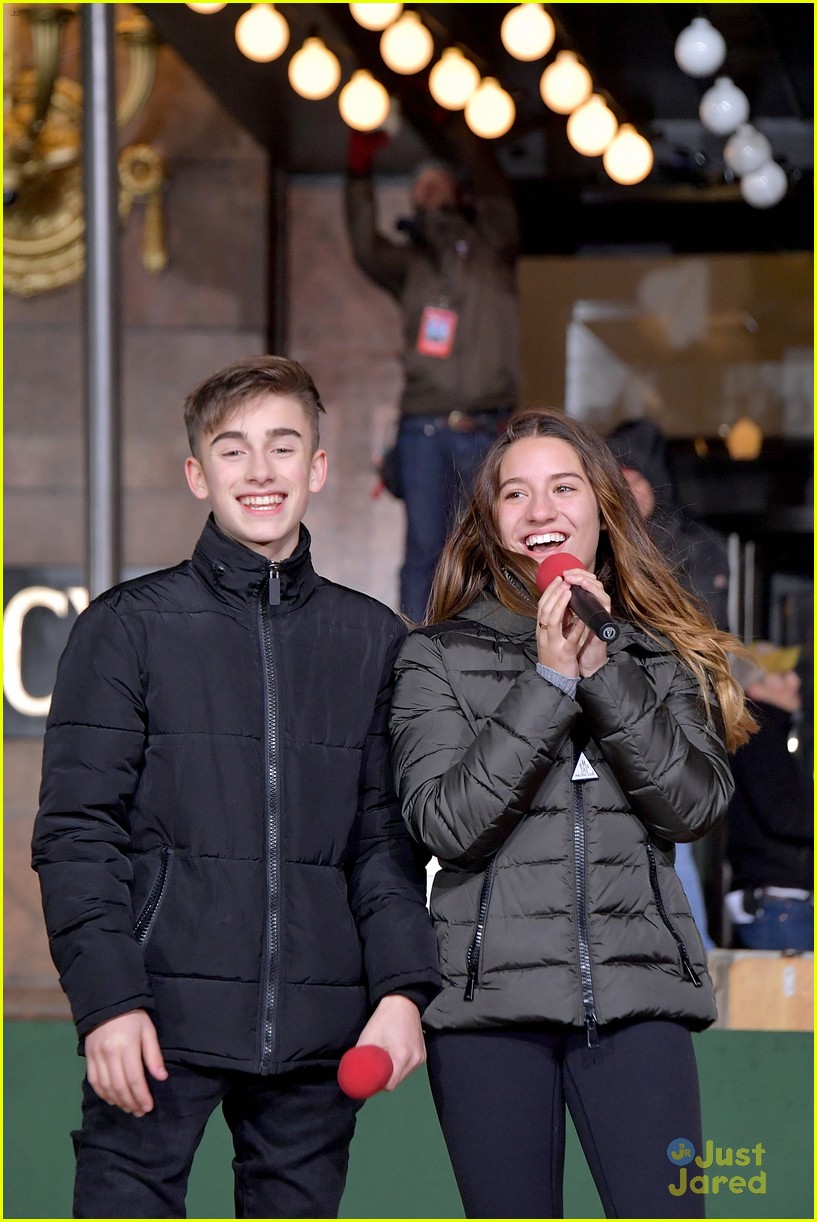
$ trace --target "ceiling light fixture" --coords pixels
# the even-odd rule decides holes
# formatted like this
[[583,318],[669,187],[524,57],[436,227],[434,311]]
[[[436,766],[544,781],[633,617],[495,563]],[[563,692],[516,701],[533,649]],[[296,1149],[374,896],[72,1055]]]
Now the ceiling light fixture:
[[434,51],[433,38],[415,11],[408,10],[395,22],[384,31],[380,40],[380,51],[386,65],[395,72],[405,75],[413,74],[425,68],[432,58]]
[[750,124],[746,123],[740,125],[724,146],[723,154],[725,162],[735,175],[739,176],[758,170],[772,159],[772,147],[767,137]]
[[540,82],[540,90],[543,101],[556,113],[569,114],[589,98],[592,91],[592,80],[589,72],[578,60],[575,54],[569,51],[560,51],[553,62],[543,72]]
[[468,126],[476,135],[489,139],[497,138],[505,134],[513,124],[516,112],[513,100],[494,77],[486,77],[466,103],[464,111],[465,119]]
[[610,178],[622,185],[632,185],[645,179],[652,168],[654,157],[651,145],[644,137],[640,135],[632,124],[625,123],[620,126],[617,134],[603,154],[603,166]]
[[289,26],[284,18],[271,4],[256,4],[242,14],[235,27],[235,37],[238,47],[245,56],[253,61],[265,63],[278,58],[287,47],[289,40]]
[[704,94],[699,105],[699,114],[701,122],[705,128],[718,135],[726,135],[734,131],[740,124],[745,123],[749,115],[749,102],[745,94],[727,77],[718,77],[713,85]]
[[542,5],[537,3],[524,3],[516,6],[506,13],[501,24],[500,33],[503,44],[510,55],[521,61],[528,62],[541,58],[551,49],[555,36],[555,28],[552,19]]
[[573,148],[580,153],[587,156],[602,155],[613,139],[618,128],[618,121],[600,94],[593,94],[590,99],[571,114],[567,122],[566,129],[568,139]]
[[378,31],[384,29],[398,18],[403,8],[403,3],[363,3],[349,3],[350,13],[358,24],[367,29]]
[[743,199],[753,207],[763,209],[771,207],[780,202],[787,192],[788,180],[785,172],[777,162],[770,160],[757,170],[743,174],[740,181],[740,189]]
[[443,51],[441,58],[433,67],[429,75],[429,89],[435,101],[442,107],[452,110],[462,109],[478,86],[480,81],[479,70],[456,46]]
[[293,89],[301,96],[310,100],[319,100],[328,97],[337,87],[341,78],[341,66],[339,61],[318,36],[310,36],[305,41],[300,50],[294,54],[288,65],[288,79]]
[[341,91],[338,100],[340,114],[348,126],[360,131],[372,131],[382,126],[388,117],[390,108],[390,99],[386,90],[366,69],[358,69]]
[[676,40],[674,51],[676,61],[683,72],[695,78],[711,76],[722,66],[726,55],[726,45],[722,34],[704,17],[695,17],[687,28],[683,30]]
[[187,3],[186,7],[198,13],[205,14],[210,14],[215,13],[226,7],[226,2],[222,3]]

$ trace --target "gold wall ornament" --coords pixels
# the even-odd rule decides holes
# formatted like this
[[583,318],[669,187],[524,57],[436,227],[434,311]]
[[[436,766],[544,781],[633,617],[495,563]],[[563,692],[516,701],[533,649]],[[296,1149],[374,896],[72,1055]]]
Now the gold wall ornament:
[[[23,298],[69,285],[81,279],[85,271],[84,218],[81,165],[82,88],[74,80],[57,76],[63,30],[77,7],[37,5],[20,8],[9,18],[4,5],[5,62],[4,85],[4,288]],[[136,199],[146,203],[142,258],[145,269],[156,274],[167,266],[161,196],[166,171],[161,157],[147,145],[133,145],[121,151],[119,159],[120,215],[125,222]],[[152,25],[138,13],[117,22],[117,40],[127,51],[128,73],[126,89],[117,103],[117,124],[121,131],[144,109],[154,82],[156,63],[156,38]],[[32,39],[33,69],[17,70],[11,48],[14,16],[29,23]]]

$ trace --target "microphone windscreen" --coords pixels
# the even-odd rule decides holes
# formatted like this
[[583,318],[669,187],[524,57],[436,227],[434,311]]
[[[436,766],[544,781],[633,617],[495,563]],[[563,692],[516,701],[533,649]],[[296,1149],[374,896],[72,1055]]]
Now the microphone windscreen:
[[575,568],[585,568],[581,561],[571,554],[564,552],[557,552],[546,557],[539,565],[536,577],[536,583],[540,593],[544,593],[545,590],[557,576],[561,576],[565,570]]
[[391,1078],[393,1071],[393,1062],[388,1052],[381,1047],[374,1045],[362,1045],[347,1049],[340,1061],[337,1074],[339,1086],[345,1094],[354,1099],[365,1099],[383,1089]]

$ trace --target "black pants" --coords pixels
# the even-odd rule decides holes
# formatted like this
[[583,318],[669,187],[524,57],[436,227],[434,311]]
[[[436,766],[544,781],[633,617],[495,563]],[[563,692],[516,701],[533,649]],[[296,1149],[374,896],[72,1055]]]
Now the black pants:
[[185,1197],[193,1157],[210,1116],[220,1104],[233,1137],[236,1217],[243,1218],[336,1218],[346,1178],[349,1148],[359,1105],[341,1093],[333,1070],[309,1070],[273,1077],[203,1069],[170,1062],[167,1082],[149,1081],[155,1107],[139,1119],[101,1101],[86,1081],[84,1085],[83,1127],[73,1135],[77,1161],[73,1216],[79,1218],[186,1218]]
[[689,1192],[673,1196],[667,1185],[679,1185],[679,1169],[671,1163],[667,1147],[679,1138],[699,1152],[702,1147],[698,1075],[690,1033],[683,1025],[667,1021],[647,1021],[599,1029],[599,1047],[588,1048],[584,1030],[552,1026],[430,1033],[427,1039],[429,1076],[435,1102],[467,1218],[563,1218],[562,1192],[567,1104],[607,1217],[634,1218],[703,1217],[703,1197]]

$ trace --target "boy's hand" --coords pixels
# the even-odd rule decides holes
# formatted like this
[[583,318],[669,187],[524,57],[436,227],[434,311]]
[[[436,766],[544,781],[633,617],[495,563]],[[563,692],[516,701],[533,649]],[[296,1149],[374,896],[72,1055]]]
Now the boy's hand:
[[88,1082],[100,1098],[139,1118],[153,1109],[153,1101],[144,1072],[145,1067],[157,1080],[166,1080],[168,1076],[161,1052],[155,1027],[146,1011],[138,1009],[115,1017],[101,1024],[85,1036],[85,1050]]
[[392,1092],[412,1071],[425,1062],[426,1055],[419,1010],[409,998],[398,995],[388,995],[380,1001],[357,1041],[358,1045],[374,1044],[384,1048],[390,1054],[395,1071],[384,1089]]

